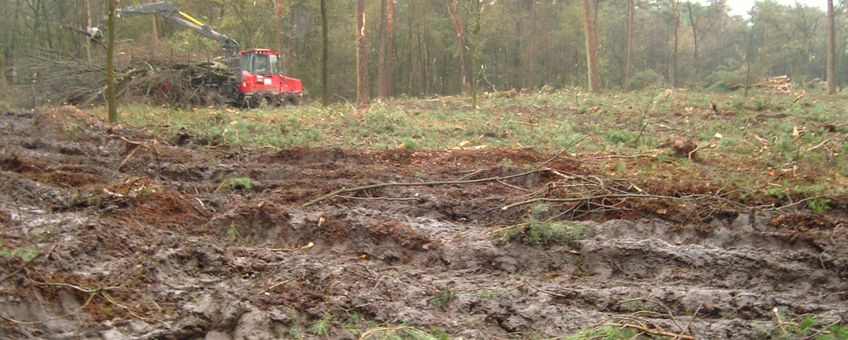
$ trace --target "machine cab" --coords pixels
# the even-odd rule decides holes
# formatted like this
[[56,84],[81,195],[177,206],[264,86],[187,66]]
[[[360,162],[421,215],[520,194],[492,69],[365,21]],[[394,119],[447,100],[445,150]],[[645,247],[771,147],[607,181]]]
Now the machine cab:
[[298,94],[302,93],[302,86],[300,80],[283,76],[280,67],[280,60],[277,53],[268,49],[252,49],[240,52],[240,57],[242,76],[240,87],[241,94],[250,95],[257,93],[257,92],[275,94]]
[[263,50],[255,49],[253,50],[245,51],[241,53],[241,69],[249,73],[259,75],[268,76],[280,74],[280,64],[278,55],[272,51],[268,50]]

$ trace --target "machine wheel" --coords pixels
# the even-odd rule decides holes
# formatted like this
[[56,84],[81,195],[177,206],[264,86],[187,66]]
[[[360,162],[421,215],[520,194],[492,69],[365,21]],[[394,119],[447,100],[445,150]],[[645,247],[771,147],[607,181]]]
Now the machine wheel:
[[265,94],[257,93],[250,98],[248,102],[249,108],[253,109],[258,108],[267,108],[273,106],[274,102],[271,96]]
[[295,94],[289,94],[286,99],[286,103],[289,105],[295,106],[299,106],[301,97]]

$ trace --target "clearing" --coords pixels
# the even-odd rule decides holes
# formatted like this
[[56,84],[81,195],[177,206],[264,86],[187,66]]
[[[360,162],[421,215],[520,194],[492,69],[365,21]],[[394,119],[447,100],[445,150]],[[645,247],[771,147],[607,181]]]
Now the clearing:
[[846,113],[839,101],[762,95],[751,97],[664,92],[602,97],[566,91],[487,98],[481,111],[470,111],[459,98],[380,102],[364,113],[342,105],[325,110],[310,106],[268,112],[221,109],[181,111],[129,106],[124,125],[103,125],[93,113],[69,107],[0,113],[0,266],[0,338],[297,338],[382,339],[617,338],[678,336],[682,338],[846,338],[848,311],[848,254]]

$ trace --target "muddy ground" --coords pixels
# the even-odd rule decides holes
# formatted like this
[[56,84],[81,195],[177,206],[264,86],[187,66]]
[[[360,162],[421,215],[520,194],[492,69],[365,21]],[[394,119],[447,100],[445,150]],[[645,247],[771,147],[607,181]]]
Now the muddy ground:
[[[202,338],[213,339],[318,338],[356,339],[370,327],[404,324],[455,338],[474,339],[559,337],[606,323],[644,324],[647,328],[711,339],[757,337],[776,327],[774,307],[787,321],[814,314],[822,325],[848,319],[848,228],[840,209],[823,216],[808,212],[726,211],[698,221],[674,219],[675,212],[642,210],[599,212],[574,218],[588,230],[586,237],[562,244],[533,244],[492,241],[495,230],[526,221],[528,208],[500,209],[555,180],[542,172],[503,181],[424,187],[394,187],[351,193],[303,209],[303,203],[339,188],[386,182],[468,179],[518,174],[551,158],[528,150],[372,151],[246,149],[188,135],[166,138],[119,126],[106,126],[70,107],[46,114],[22,112],[0,114],[0,240],[4,256],[0,257],[0,338]],[[555,159],[544,166],[589,175],[592,169],[570,159]],[[247,185],[231,179],[251,177]]]

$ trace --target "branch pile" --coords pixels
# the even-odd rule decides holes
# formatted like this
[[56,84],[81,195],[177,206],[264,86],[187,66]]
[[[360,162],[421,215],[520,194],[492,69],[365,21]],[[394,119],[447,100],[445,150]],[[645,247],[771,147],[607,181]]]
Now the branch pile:
[[[234,97],[235,85],[230,73],[225,65],[215,62],[191,63],[161,63],[135,62],[115,71],[117,97],[122,100],[139,101],[154,105],[164,105],[184,107],[193,106],[220,105],[228,102]],[[72,58],[42,52],[29,58],[30,64],[27,68],[37,91],[37,102],[54,105],[70,104],[80,106],[102,104],[105,100],[105,70],[102,66],[89,63]]]

